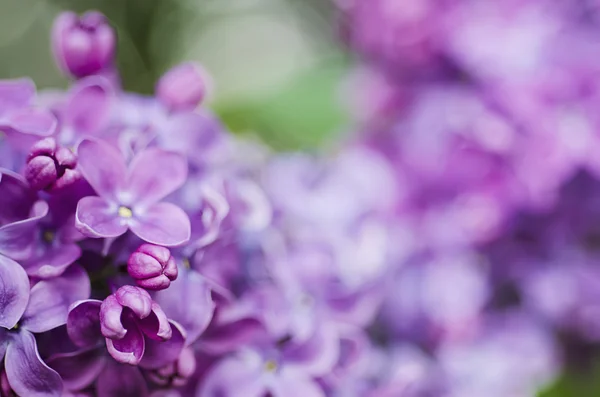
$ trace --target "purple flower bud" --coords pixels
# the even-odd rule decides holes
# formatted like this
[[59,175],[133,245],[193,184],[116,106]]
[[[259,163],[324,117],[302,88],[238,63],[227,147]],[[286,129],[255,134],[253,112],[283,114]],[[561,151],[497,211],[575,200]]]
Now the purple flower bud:
[[58,64],[64,73],[79,78],[99,73],[111,66],[113,62],[116,43],[115,32],[101,13],[92,11],[85,14],[80,18],[73,12],[62,13],[55,21],[53,28],[52,39],[53,50]]
[[181,352],[180,356],[175,362],[153,371],[148,372],[149,379],[156,384],[163,387],[179,387],[185,385],[196,369],[196,359],[193,350],[187,346]]
[[62,189],[76,181],[79,177],[79,173],[75,168],[77,164],[77,156],[65,147],[59,147],[54,138],[49,137],[37,142],[32,148],[28,158],[24,173],[27,180],[33,189],[37,190],[56,191]]
[[193,63],[184,63],[174,67],[162,76],[157,85],[156,92],[158,99],[167,107],[172,110],[190,110],[198,106],[204,97],[206,92],[205,74],[199,66]]
[[152,290],[160,290],[168,288],[171,282],[177,278],[178,272],[175,261],[168,248],[151,244],[142,244],[130,257],[128,261],[128,272],[131,277],[135,279],[138,286]]

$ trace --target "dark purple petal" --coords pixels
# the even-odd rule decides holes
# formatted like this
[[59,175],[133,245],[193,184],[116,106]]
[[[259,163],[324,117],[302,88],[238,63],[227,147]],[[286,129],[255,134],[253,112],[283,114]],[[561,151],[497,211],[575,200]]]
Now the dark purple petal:
[[112,90],[109,82],[103,78],[98,76],[94,76],[78,81],[72,92],[65,111],[64,118],[64,122],[69,128],[73,128],[78,135],[88,134],[92,134],[104,128],[110,114]]
[[166,315],[159,305],[155,302],[152,302],[152,310],[151,314],[138,322],[140,328],[148,338],[160,341],[163,340],[168,340],[172,335],[172,328]]
[[187,271],[182,273],[178,279],[174,281],[169,289],[159,291],[154,294],[154,299],[161,307],[170,319],[174,320],[180,324],[185,330],[188,344],[194,342],[204,331],[208,326],[213,316],[215,305],[212,296],[210,287],[201,275],[194,271]]
[[89,196],[81,199],[77,205],[76,216],[75,220],[77,229],[86,236],[96,238],[114,238],[124,234],[127,230],[127,224],[118,214],[118,206],[108,202],[99,197]]
[[52,369],[43,362],[38,352],[35,338],[31,333],[25,330],[22,330],[11,335],[12,337],[7,349],[5,359],[5,368],[8,380],[11,387],[18,395],[30,397],[60,397],[63,390],[63,385],[60,377],[57,372]]
[[104,348],[93,347],[88,349],[73,352],[54,355],[47,360],[47,364],[59,374],[66,389],[71,390],[81,390],[89,386],[95,381],[106,364],[107,357]]
[[144,355],[139,364],[142,367],[149,369],[156,369],[172,363],[177,360],[186,342],[185,333],[180,325],[179,325],[174,322],[170,322],[172,333],[172,337],[165,341],[161,340],[159,341],[147,338],[145,342],[145,348]]
[[134,365],[138,365],[144,354],[145,344],[144,335],[133,320],[132,318],[126,317],[123,320],[123,324],[127,331],[124,337],[120,339],[114,339],[106,338],[106,344],[109,354],[116,360],[121,363]]
[[100,309],[102,302],[98,300],[89,299],[76,302],[70,307],[66,324],[68,334],[73,343],[80,347],[87,347],[97,344],[103,337],[100,328]]
[[324,322],[318,327],[312,337],[301,343],[295,344],[293,343],[283,351],[287,366],[292,368],[297,369],[306,374],[317,376],[325,375],[331,371],[339,359],[340,349],[339,337],[334,325],[330,323]]
[[127,169],[124,158],[119,151],[104,141],[84,139],[77,148],[79,169],[84,177],[94,189],[98,195],[114,202],[118,202],[118,193],[124,190],[126,181]]
[[62,276],[47,280],[40,281],[32,287],[29,302],[21,320],[22,327],[32,332],[43,332],[59,326],[65,324],[67,320],[70,305],[79,300],[87,299],[90,295],[91,289],[89,278],[87,274],[82,267],[76,264],[71,266],[64,272]]
[[199,345],[201,349],[211,354],[222,354],[233,351],[242,346],[251,344],[263,338],[266,332],[264,325],[259,320],[252,318],[245,318],[239,320],[230,322],[225,324],[218,324],[214,323],[209,326],[201,337]]
[[10,329],[14,327],[20,319],[25,311],[29,300],[29,291],[30,289],[29,280],[23,268],[17,263],[10,259],[0,255],[0,327]]
[[40,220],[48,214],[48,204],[43,201],[39,201],[33,204],[30,216],[25,219],[4,225],[0,229],[0,253],[16,260],[22,260],[26,259],[31,255],[32,245],[35,241],[34,237]]
[[142,213],[136,215],[135,221],[130,224],[130,230],[143,240],[153,244],[167,246],[175,246],[180,245],[186,242],[190,239],[191,229],[190,221],[185,212],[174,204],[164,202],[155,204]]
[[185,183],[187,176],[187,163],[185,157],[174,152],[170,152],[155,148],[151,148],[145,150],[137,155],[132,161],[129,168],[128,191],[131,195],[136,207],[144,209],[159,201],[180,187]]
[[107,364],[102,372],[101,372],[97,382],[97,397],[145,397],[149,394],[147,387],[146,382],[138,368],[133,366],[120,364],[109,359]]
[[12,171],[0,167],[0,226],[16,222],[22,221],[30,217],[32,208],[38,197],[35,191],[31,189],[25,179],[20,175]]

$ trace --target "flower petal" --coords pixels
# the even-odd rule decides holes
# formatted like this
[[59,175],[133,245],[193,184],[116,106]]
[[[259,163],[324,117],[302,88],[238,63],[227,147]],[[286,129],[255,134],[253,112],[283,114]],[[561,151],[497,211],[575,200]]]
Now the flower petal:
[[33,244],[35,241],[35,233],[37,233],[37,227],[40,219],[46,216],[48,212],[48,204],[43,201],[38,201],[33,206],[31,212],[30,217],[19,221],[7,224],[0,228],[0,253],[16,260],[23,260],[28,258],[31,254]]
[[102,302],[98,300],[90,299],[76,302],[70,307],[67,319],[67,331],[69,336],[73,343],[80,347],[92,346],[102,339],[103,337],[100,331],[100,307]]
[[38,352],[35,338],[31,333],[25,330],[20,331],[12,334],[12,338],[7,348],[5,360],[5,368],[8,380],[11,387],[17,395],[31,397],[57,397],[61,396],[63,388],[62,381],[58,373],[45,364],[42,360]]
[[47,331],[66,323],[70,305],[79,300],[86,299],[90,296],[91,288],[89,278],[87,274],[80,265],[74,265],[65,271],[62,276],[47,280],[40,281],[32,287],[29,302],[21,320],[21,325],[30,331],[38,333]]
[[187,176],[187,163],[185,157],[179,154],[155,148],[151,148],[143,151],[134,157],[130,165],[128,181],[129,188],[129,192],[134,198],[135,206],[146,207],[156,203],[180,187],[185,183]]
[[271,387],[270,394],[274,397],[325,397],[326,395],[322,389],[314,380],[300,372],[298,373],[294,371],[286,371],[285,368]]
[[116,201],[118,193],[124,189],[126,180],[127,170],[124,158],[118,150],[103,141],[84,139],[79,145],[77,150],[78,156],[78,167],[82,174],[99,196]]
[[29,299],[29,288],[30,290],[29,280],[23,268],[17,263],[10,259],[0,255],[0,326],[9,329],[13,328],[22,316],[27,306]]
[[123,234],[127,231],[127,224],[118,215],[118,207],[110,203],[99,197],[89,196],[81,199],[77,204],[75,224],[78,230],[87,237],[100,238],[115,238]]
[[48,365],[60,375],[63,381],[65,388],[69,390],[82,390],[93,383],[103,369],[106,363],[107,357],[103,348],[94,347],[89,349],[73,352],[54,355],[47,360]]
[[12,112],[6,121],[7,126],[13,130],[22,134],[31,135],[35,137],[46,137],[51,135],[56,131],[57,121],[53,114],[48,111],[41,109],[27,108]]
[[158,341],[148,338],[145,340],[145,349],[143,357],[139,364],[142,367],[148,369],[156,369],[174,362],[177,360],[186,342],[185,334],[181,326],[174,322],[170,322],[172,333],[172,337],[165,341]]
[[59,276],[72,264],[81,256],[81,248],[75,244],[61,244],[45,249],[33,258],[23,263],[23,266],[29,276],[35,277],[41,279],[46,279]]
[[158,341],[162,341],[170,339],[172,335],[171,326],[165,313],[156,302],[152,302],[152,309],[151,314],[138,322],[141,330],[147,337]]
[[31,105],[34,99],[36,91],[35,83],[31,79],[25,78],[20,79],[4,80],[0,80],[0,114],[10,109],[26,107],[26,106]]
[[174,204],[164,202],[155,204],[149,208],[142,214],[136,216],[136,220],[130,224],[130,230],[143,240],[157,245],[170,246],[175,246],[180,245],[186,242],[190,239],[191,231],[190,221],[185,212]]
[[154,293],[154,299],[161,307],[170,319],[177,321],[184,328],[187,338],[187,344],[194,342],[208,326],[213,316],[215,306],[209,285],[199,273],[191,271],[182,271],[178,279],[172,282],[170,288]]
[[128,317],[124,317],[123,322],[127,332],[122,339],[112,339],[106,338],[106,344],[109,354],[116,360],[121,363],[136,365],[138,365],[144,354],[145,344],[144,335],[133,320]]
[[262,359],[255,354],[251,353],[240,355],[232,356],[225,358],[218,363],[208,372],[204,381],[200,383],[199,387],[196,393],[196,397],[212,397],[216,396],[239,397],[263,397],[268,391],[264,377],[265,376],[261,376],[262,368]]
[[92,134],[103,128],[108,120],[111,105],[112,91],[109,82],[105,79],[99,76],[93,76],[78,81],[72,91],[64,114],[65,124],[72,128],[79,134]]
[[132,366],[120,364],[111,360],[108,360],[104,370],[101,372],[97,382],[97,397],[112,397],[116,396],[131,397],[145,397],[149,394],[146,383],[139,369]]

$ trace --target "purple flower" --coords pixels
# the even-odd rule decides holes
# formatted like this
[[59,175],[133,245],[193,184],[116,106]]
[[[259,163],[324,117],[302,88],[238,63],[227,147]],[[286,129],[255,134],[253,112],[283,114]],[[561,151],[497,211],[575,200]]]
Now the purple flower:
[[160,290],[168,288],[172,281],[176,279],[178,274],[177,265],[168,248],[149,244],[143,244],[129,257],[127,270],[130,276],[136,280],[136,284],[141,287],[152,290]]
[[176,361],[158,369],[148,372],[148,376],[152,382],[161,387],[177,387],[185,385],[196,369],[196,359],[193,350],[190,348],[184,348]]
[[79,174],[75,169],[77,161],[75,154],[65,147],[59,147],[53,138],[45,138],[37,143],[33,146],[27,160],[27,164],[24,172],[26,178],[33,189],[51,191],[59,190],[70,185],[79,178]]
[[[148,292],[138,287],[130,286],[123,286],[103,301],[95,300],[89,300],[78,302],[70,308],[67,329],[72,340],[77,346],[86,347],[97,345],[99,340],[104,338],[108,353],[116,360],[122,363],[141,365],[147,368],[156,368],[164,365],[165,357],[172,357],[171,362],[176,358],[183,347],[185,339],[178,326],[173,326],[157,303],[153,301]],[[160,343],[165,341],[170,343]]]
[[157,98],[169,109],[173,111],[180,111],[191,110],[198,106],[204,97],[206,92],[205,74],[199,66],[192,63],[184,63],[173,68],[163,75],[159,81],[155,90]]
[[181,245],[189,240],[191,231],[190,221],[184,211],[173,204],[159,201],[182,185],[185,181],[187,174],[187,166],[184,158],[177,154],[154,148],[147,149],[140,153],[133,159],[128,168],[120,153],[105,142],[86,139],[78,146],[79,166],[82,174],[100,197],[86,197],[80,200],[77,206],[76,223],[79,230],[88,237],[103,238],[115,238],[125,233],[128,229],[142,239],[153,244],[168,246]]
[[61,277],[39,282],[30,288],[26,273],[16,262],[0,256],[0,270],[2,282],[0,286],[1,301],[0,314],[0,338],[1,352],[4,357],[6,376],[11,387],[18,395],[39,396],[61,396],[62,382],[60,376],[41,360],[33,333],[42,333],[66,323],[69,305],[76,300],[88,298],[90,291],[90,284],[86,273],[78,266],[72,266]]
[[55,20],[52,33],[52,44],[57,63],[64,73],[79,78],[99,73],[112,66],[113,62],[116,43],[116,36],[114,31],[107,22],[106,18],[100,12],[90,11],[79,18],[74,12],[64,12]]

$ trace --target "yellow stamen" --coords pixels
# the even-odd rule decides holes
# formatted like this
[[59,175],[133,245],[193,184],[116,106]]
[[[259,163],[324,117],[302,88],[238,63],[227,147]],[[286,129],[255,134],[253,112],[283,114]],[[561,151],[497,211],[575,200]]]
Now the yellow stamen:
[[188,258],[184,258],[182,261],[182,263],[185,268],[190,269],[191,267],[190,260]]
[[131,218],[133,215],[132,210],[127,207],[123,206],[121,206],[120,208],[119,206],[118,212],[119,216],[123,218]]
[[45,242],[50,243],[54,240],[55,236],[55,234],[53,231],[47,230],[48,231],[44,231],[42,237]]
[[267,362],[266,360],[264,367],[266,372],[275,372],[275,371],[277,368],[277,364],[276,362],[272,360],[268,360]]

